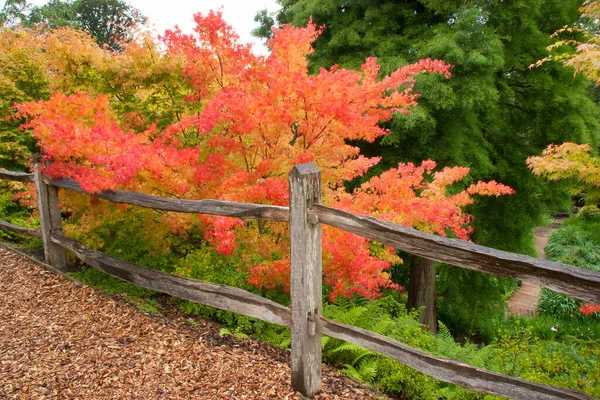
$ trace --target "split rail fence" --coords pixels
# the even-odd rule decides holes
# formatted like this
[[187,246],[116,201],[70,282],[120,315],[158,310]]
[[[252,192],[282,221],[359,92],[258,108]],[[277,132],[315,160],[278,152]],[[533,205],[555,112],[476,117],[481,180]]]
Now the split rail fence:
[[291,386],[310,398],[321,391],[321,335],[343,340],[390,357],[436,379],[480,392],[521,399],[593,399],[584,393],[527,381],[482,369],[454,360],[437,357],[372,332],[322,317],[322,275],[321,224],[330,225],[424,258],[490,274],[514,278],[544,286],[560,293],[594,303],[600,303],[600,273],[539,259],[492,249],[464,241],[440,237],[395,224],[327,207],[321,204],[321,173],[314,164],[297,165],[289,174],[290,207],[251,204],[214,200],[184,200],[160,197],[128,191],[105,191],[92,196],[115,202],[174,212],[197,213],[276,221],[289,221],[291,241],[291,304],[289,308],[238,288],[210,283],[164,273],[130,263],[85,247],[80,242],[63,236],[58,197],[59,188],[85,193],[75,181],[68,179],[53,179],[43,176],[36,163],[33,174],[0,170],[0,178],[36,184],[41,230],[25,228],[0,220],[0,229],[43,239],[46,263],[61,271],[67,270],[66,249],[89,265],[127,282],[184,299],[291,328]]

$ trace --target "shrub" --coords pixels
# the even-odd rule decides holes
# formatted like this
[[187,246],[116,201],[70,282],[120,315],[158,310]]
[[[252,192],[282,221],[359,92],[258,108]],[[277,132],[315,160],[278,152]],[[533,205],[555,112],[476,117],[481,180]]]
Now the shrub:
[[[600,220],[595,220],[600,213],[596,206],[585,206],[580,210],[579,214],[566,222],[564,227],[555,232],[550,236],[548,245],[545,249],[545,253],[551,260],[595,271],[600,271],[600,236],[595,228],[600,228]],[[589,316],[582,314],[580,309],[584,302],[552,291],[548,289],[543,289],[539,299],[538,311],[542,314],[552,316],[564,320],[574,319],[578,320],[593,319],[600,322],[600,313],[596,313]]]

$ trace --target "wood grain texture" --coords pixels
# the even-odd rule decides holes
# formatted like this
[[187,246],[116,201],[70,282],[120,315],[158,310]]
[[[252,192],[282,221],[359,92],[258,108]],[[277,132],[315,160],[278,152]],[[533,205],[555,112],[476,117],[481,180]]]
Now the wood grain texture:
[[[148,208],[175,212],[209,214],[241,218],[247,218],[276,221],[289,221],[289,211],[287,207],[241,203],[218,200],[187,200],[168,198],[129,191],[115,191],[109,190],[89,195],[118,203],[130,204]],[[67,179],[52,179],[45,177],[44,179],[46,183],[59,187],[72,190],[79,192],[86,193],[75,180]]]
[[54,243],[71,251],[80,259],[91,266],[124,281],[129,282],[144,288],[168,294],[176,297],[255,318],[271,323],[286,326],[291,326],[290,309],[272,301],[240,289],[182,277],[161,272],[130,263],[108,255],[89,249],[76,240],[67,238],[61,235],[54,234],[50,237]]
[[54,186],[46,184],[43,180],[43,176],[40,170],[40,166],[37,162],[34,166],[34,174],[38,208],[45,258],[46,262],[55,268],[61,271],[69,271],[66,260],[66,251],[61,247],[51,242],[50,235],[54,233],[62,235],[62,222],[58,194],[58,189]]
[[409,347],[391,339],[360,328],[347,325],[321,317],[317,320],[318,328],[322,333],[331,337],[343,340],[390,357],[427,375],[442,381],[452,383],[467,389],[517,399],[562,400],[590,400],[594,398],[583,393],[527,381],[474,367],[458,361],[437,357],[419,350]]
[[394,247],[414,255],[476,271],[519,279],[523,281],[541,285],[563,294],[594,303],[600,303],[600,273],[545,260],[488,248],[466,241],[446,238],[418,231],[414,229],[391,223],[380,221],[371,217],[361,216],[316,204],[312,212],[316,215],[318,221]]
[[17,181],[22,182],[34,182],[34,174],[30,173],[20,172],[15,172],[2,169],[0,169],[0,179],[7,180]]
[[314,322],[309,322],[308,318],[309,314],[322,315],[322,271],[321,224],[308,222],[308,210],[314,205],[321,202],[321,178],[319,169],[313,163],[294,166],[289,175],[291,276],[290,289],[292,319],[291,330],[291,379],[293,388],[306,396],[311,398],[321,391],[321,365],[322,361],[321,334],[316,329]]
[[0,229],[11,232],[26,236],[29,236],[41,239],[42,235],[41,230],[37,229],[24,227],[12,224],[3,220],[0,220]]
[[437,334],[438,329],[437,324],[436,297],[436,262],[417,256],[413,256],[410,261],[407,310],[425,308],[421,310],[419,320],[422,324],[426,325],[433,334]]

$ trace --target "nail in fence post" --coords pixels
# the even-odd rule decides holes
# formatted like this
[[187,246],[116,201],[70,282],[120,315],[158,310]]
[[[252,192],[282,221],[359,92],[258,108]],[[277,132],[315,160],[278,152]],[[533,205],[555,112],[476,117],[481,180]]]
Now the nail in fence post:
[[46,262],[55,268],[61,271],[67,271],[66,252],[62,247],[52,242],[50,238],[50,233],[58,233],[62,234],[62,220],[59,206],[58,191],[57,187],[44,183],[42,174],[39,168],[39,163],[34,163],[34,173],[38,203],[38,209]]
[[291,309],[292,315],[291,332],[292,346],[291,359],[292,387],[307,397],[312,397],[321,391],[321,366],[322,362],[321,345],[321,335],[314,321],[308,321],[309,313],[322,315],[322,270],[321,227],[317,220],[309,222],[308,211],[313,205],[321,202],[321,174],[315,163],[296,165],[289,174],[290,208],[291,270]]

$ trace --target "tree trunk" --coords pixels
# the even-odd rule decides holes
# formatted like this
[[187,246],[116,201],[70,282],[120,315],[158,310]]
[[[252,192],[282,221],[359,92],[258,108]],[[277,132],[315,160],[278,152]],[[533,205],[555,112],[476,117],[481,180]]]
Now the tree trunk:
[[436,265],[434,261],[428,260],[417,256],[413,256],[410,265],[410,272],[408,294],[408,309],[417,309],[423,307],[420,318],[420,322],[428,326],[430,331],[435,334],[437,330],[436,303]]

